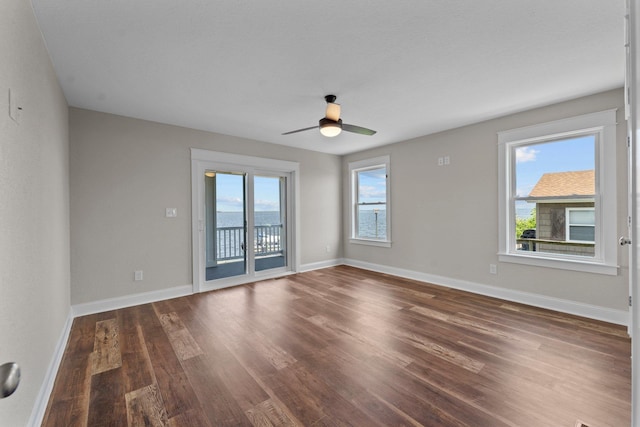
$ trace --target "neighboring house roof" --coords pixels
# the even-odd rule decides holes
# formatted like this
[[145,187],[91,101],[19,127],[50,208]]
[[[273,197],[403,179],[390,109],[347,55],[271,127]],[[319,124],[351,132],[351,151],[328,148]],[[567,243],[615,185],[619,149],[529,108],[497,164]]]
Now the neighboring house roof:
[[595,194],[595,170],[586,170],[584,171],[575,171],[551,173],[545,173],[540,179],[529,194],[528,198],[571,198],[588,196],[593,197]]

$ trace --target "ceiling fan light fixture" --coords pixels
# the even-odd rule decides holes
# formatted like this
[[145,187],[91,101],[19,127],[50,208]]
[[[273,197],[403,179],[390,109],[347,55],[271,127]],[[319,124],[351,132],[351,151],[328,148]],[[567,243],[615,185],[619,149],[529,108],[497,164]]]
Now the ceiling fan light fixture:
[[334,137],[338,135],[342,132],[342,120],[335,121],[325,118],[320,120],[319,126],[321,134],[326,137]]
[[340,104],[335,103],[336,99],[336,95],[327,95],[325,98],[327,105],[325,117],[319,120],[319,125],[295,130],[283,133],[282,135],[288,135],[306,131],[313,129],[319,129],[322,135],[326,137],[333,137],[337,136],[343,131],[357,134],[370,136],[376,134],[376,131],[351,124],[344,124],[340,118],[340,113],[341,109]]

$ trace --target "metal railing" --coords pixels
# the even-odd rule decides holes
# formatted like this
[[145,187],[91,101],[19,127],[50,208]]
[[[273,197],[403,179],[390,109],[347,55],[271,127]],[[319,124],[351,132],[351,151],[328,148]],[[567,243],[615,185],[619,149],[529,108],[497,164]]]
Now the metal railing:
[[[221,227],[216,229],[216,259],[219,261],[225,261],[243,258],[245,246],[244,239],[244,227]],[[277,224],[273,225],[262,225],[254,227],[255,235],[254,253],[256,257],[281,254],[283,250],[282,243],[282,234],[283,228],[282,224]]]
[[528,238],[516,238],[516,250],[542,252],[557,253],[573,255],[582,255],[593,256],[595,249],[595,243],[591,242],[586,242],[564,241],[546,239]]

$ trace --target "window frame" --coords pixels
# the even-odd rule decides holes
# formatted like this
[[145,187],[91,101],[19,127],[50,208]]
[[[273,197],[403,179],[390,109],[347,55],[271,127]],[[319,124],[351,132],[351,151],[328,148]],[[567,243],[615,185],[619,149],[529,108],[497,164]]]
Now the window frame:
[[[390,161],[390,155],[350,162],[348,165],[349,169],[350,189],[349,197],[350,205],[350,235],[349,243],[385,247],[391,247],[391,193],[390,178],[391,174]],[[386,169],[386,195],[386,238],[380,239],[360,237],[357,235],[358,225],[358,207],[361,205],[358,203],[359,191],[358,173],[376,169],[383,167]]]
[[[498,132],[498,150],[499,246],[498,255],[499,261],[513,263],[611,275],[618,275],[617,255],[618,253],[617,236],[616,129],[616,109],[602,111],[530,126]],[[566,254],[559,254],[539,252],[525,252],[516,250],[515,222],[515,149],[521,146],[585,136],[595,134],[595,192],[594,207],[596,215],[595,234],[596,252],[594,257],[585,257]]]
[[[572,224],[570,221],[570,212],[575,211],[594,211],[595,215],[595,207],[565,207],[565,241],[569,242],[580,243],[595,243],[595,233],[596,223],[592,224]],[[594,227],[594,241],[582,240],[576,240],[571,238],[571,226],[578,227]]]

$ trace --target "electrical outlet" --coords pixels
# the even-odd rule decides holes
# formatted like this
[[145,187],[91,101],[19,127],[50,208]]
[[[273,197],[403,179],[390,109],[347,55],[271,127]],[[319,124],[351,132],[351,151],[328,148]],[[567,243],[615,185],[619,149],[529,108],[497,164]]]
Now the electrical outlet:
[[330,245],[327,245],[326,248],[326,253],[330,253],[331,250]]
[[490,264],[489,266],[489,270],[490,274],[497,274],[497,265],[495,264]]
[[450,156],[445,156],[444,159],[444,165],[450,165]]
[[142,281],[143,279],[143,272],[142,270],[138,270],[134,272],[134,280],[137,281]]
[[177,208],[166,208],[166,217],[169,218],[177,217]]
[[438,166],[443,166],[444,164],[444,159],[443,157],[439,157],[437,161]]

